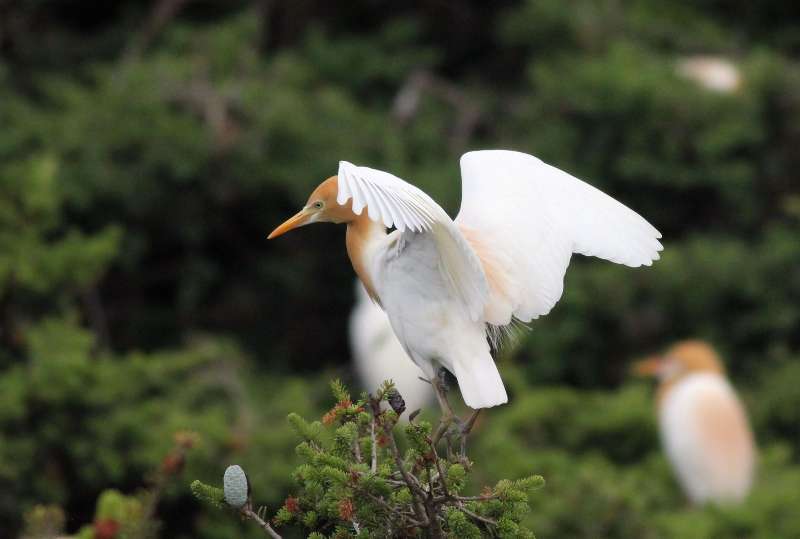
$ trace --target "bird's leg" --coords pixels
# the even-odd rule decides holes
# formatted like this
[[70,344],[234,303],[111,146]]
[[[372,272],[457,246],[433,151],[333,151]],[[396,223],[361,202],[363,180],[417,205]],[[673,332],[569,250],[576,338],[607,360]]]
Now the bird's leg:
[[467,421],[462,425],[461,432],[461,457],[464,458],[466,457],[466,442],[467,438],[473,427],[482,409],[475,409],[472,413]]
[[444,378],[445,371],[442,368],[437,375],[430,381],[442,411],[442,415],[435,431],[432,437],[432,443],[435,445],[441,438],[454,420],[455,415],[447,398],[447,387]]
[[437,374],[430,382],[434,389],[437,399],[442,410],[443,416],[454,416],[454,414],[448,399],[447,394],[449,390],[446,379],[446,372],[444,368],[441,368],[437,373]]

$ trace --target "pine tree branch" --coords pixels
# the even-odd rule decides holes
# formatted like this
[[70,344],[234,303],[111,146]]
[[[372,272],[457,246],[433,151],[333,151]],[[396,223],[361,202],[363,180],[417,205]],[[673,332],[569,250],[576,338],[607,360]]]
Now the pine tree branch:
[[429,488],[427,497],[425,501],[425,505],[429,520],[431,523],[431,533],[434,538],[443,538],[444,534],[438,519],[439,510],[438,509],[438,504],[434,504],[434,483],[432,479],[432,474],[430,465],[426,465],[426,468],[428,476],[428,482]]
[[494,495],[483,496],[485,495],[475,496],[452,496],[453,499],[464,502],[467,501],[486,501],[498,498],[498,496],[493,494]]
[[497,526],[497,522],[493,520],[479,515],[469,510],[462,506],[459,506],[458,509],[466,514],[472,518],[482,522],[493,526]]
[[424,494],[418,482],[412,481],[412,477],[405,469],[404,464],[401,458],[391,429],[386,428],[386,432],[390,443],[390,448],[396,464],[400,472],[412,495],[414,501],[413,506],[417,515],[420,520],[427,521],[422,503],[420,502],[420,498],[424,498]]
[[451,497],[446,483],[446,478],[443,470],[441,464],[440,459],[436,450],[432,443],[431,447],[433,454],[438,472],[438,477],[439,477],[443,492],[445,497]]
[[[509,523],[502,528],[517,527],[526,537],[531,535],[521,524],[520,501],[527,501],[527,491],[544,482],[537,475],[514,481],[502,481],[490,492],[477,496],[459,496],[473,465],[464,455],[452,454],[453,445],[468,435],[475,422],[476,412],[465,422],[450,413],[451,428],[446,429],[448,457],[440,459],[429,422],[409,423],[405,430],[410,450],[402,456],[394,432],[399,416],[404,412],[404,402],[388,380],[375,395],[367,395],[352,403],[348,389],[338,382],[332,386],[337,403],[325,416],[323,422],[309,423],[297,414],[289,414],[288,420],[302,440],[297,452],[306,462],[296,469],[295,476],[303,489],[299,496],[289,496],[272,520],[266,518],[265,508],[253,512],[249,482],[239,466],[229,466],[224,475],[224,490],[192,485],[192,490],[199,499],[209,499],[215,505],[227,504],[238,509],[243,518],[254,520],[271,539],[281,538],[271,525],[301,525],[318,533],[327,532],[334,526],[341,530],[352,527],[356,534],[380,537],[419,536],[431,539],[501,533],[499,522]],[[329,503],[334,512],[321,518],[318,512],[321,503]],[[368,457],[360,444],[368,439],[373,443]],[[335,429],[333,438],[321,435],[323,426]],[[383,400],[387,400],[392,410],[384,409]],[[365,410],[372,415],[368,420],[363,414]]]
[[246,518],[254,520],[268,535],[274,539],[282,539],[282,537],[271,527],[269,523],[264,520],[262,517],[252,510],[250,503],[248,503],[241,509],[241,514]]
[[400,521],[404,520],[408,521],[411,525],[416,526],[422,526],[426,524],[416,520],[410,517],[408,513],[403,512],[397,508],[392,506],[382,498],[374,495],[374,494],[365,491],[364,493],[371,499],[392,513],[400,517]]
[[[416,515],[418,520],[427,523],[426,513],[421,500],[425,498],[425,494],[417,483],[413,481],[409,473],[406,471],[395,440],[391,424],[383,424],[384,435],[388,438],[389,446],[392,456],[399,471],[411,494],[413,502],[412,506]],[[369,400],[371,410],[374,422],[377,418],[380,414],[380,400],[373,397]]]
[[482,409],[476,409],[470,416],[466,423],[462,426],[460,436],[460,441],[461,457],[466,459],[466,444],[467,438],[471,431]]

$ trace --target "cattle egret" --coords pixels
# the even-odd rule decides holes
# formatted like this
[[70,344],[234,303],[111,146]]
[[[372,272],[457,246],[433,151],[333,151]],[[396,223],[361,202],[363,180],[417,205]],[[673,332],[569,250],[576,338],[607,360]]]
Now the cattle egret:
[[660,381],[657,399],[658,416],[662,442],[668,458],[688,498],[695,504],[710,502],[723,504],[741,502],[748,494],[753,478],[756,451],[745,411],[725,375],[723,366],[718,356],[708,344],[698,341],[686,341],[675,344],[664,356],[650,358],[636,364],[635,369],[639,374],[656,376]]
[[632,210],[584,182],[529,155],[513,151],[493,150],[469,152],[461,157],[462,199],[460,212],[454,221],[425,192],[389,173],[340,161],[338,175],[328,178],[314,190],[302,210],[275,229],[268,238],[273,238],[301,226],[317,222],[346,223],[346,247],[353,267],[369,295],[386,311],[394,332],[408,354],[431,381],[444,411],[450,413],[437,371],[441,365],[455,375],[466,405],[476,410],[508,402],[506,391],[490,352],[487,335],[517,320],[527,322],[549,312],[562,295],[564,275],[572,253],[595,256],[633,267],[652,264],[661,249],[659,232]]
[[741,87],[742,77],[739,67],[730,60],[723,57],[700,55],[683,58],[677,63],[677,73],[682,76],[697,83],[706,89],[721,93],[732,93]]
[[385,380],[391,379],[405,401],[406,409],[411,412],[421,409],[433,401],[434,395],[430,384],[420,379],[425,374],[411,360],[394,334],[386,313],[371,300],[360,282],[356,282],[356,305],[351,313],[349,326],[351,347],[355,369],[363,385],[368,388],[375,389]]

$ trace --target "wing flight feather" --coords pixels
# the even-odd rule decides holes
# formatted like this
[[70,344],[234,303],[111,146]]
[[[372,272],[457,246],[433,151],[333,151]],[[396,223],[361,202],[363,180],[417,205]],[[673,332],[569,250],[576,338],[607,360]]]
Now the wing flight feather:
[[455,221],[487,267],[486,260],[503,260],[502,266],[489,273],[490,293],[484,316],[488,323],[505,326],[515,317],[525,322],[548,313],[562,295],[564,276],[572,253],[594,256],[632,267],[653,264],[662,249],[659,232],[634,211],[592,186],[527,154],[500,149],[465,153],[461,159],[462,183],[462,207]]

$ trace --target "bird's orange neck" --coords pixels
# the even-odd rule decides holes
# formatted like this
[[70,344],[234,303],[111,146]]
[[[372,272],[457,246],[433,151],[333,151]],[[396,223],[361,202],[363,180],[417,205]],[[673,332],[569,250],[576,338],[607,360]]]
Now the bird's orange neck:
[[375,288],[369,265],[371,245],[377,240],[386,235],[386,229],[382,224],[371,220],[368,216],[366,207],[359,216],[354,214],[353,220],[347,221],[346,244],[348,255],[355,271],[370,297],[380,305],[380,299]]

